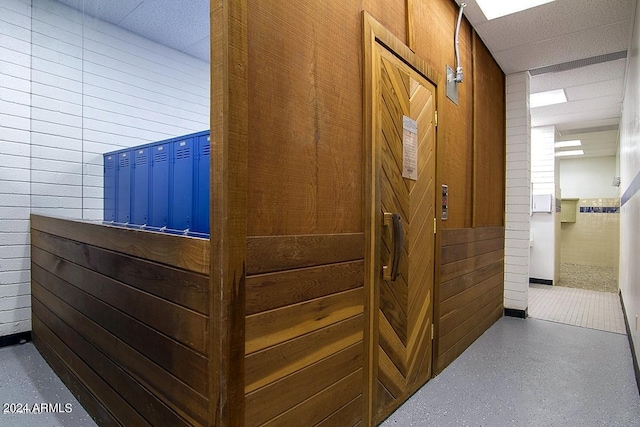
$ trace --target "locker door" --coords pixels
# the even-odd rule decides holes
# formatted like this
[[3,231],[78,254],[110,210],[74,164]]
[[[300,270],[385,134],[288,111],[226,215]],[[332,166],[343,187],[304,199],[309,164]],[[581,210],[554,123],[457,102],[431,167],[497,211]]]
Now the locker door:
[[117,154],[104,155],[104,221],[115,221],[116,215],[116,162]]
[[210,232],[209,213],[209,186],[210,164],[210,135],[198,136],[197,151],[198,155],[196,171],[196,199],[194,204],[195,208],[193,223],[193,231],[207,234]]
[[169,170],[170,142],[161,143],[150,148],[152,157],[150,192],[150,202],[149,225],[156,227],[166,227],[168,224],[169,200]]
[[148,224],[149,198],[149,191],[150,160],[149,158],[150,148],[143,148],[134,151],[134,162],[132,190],[132,218],[131,222],[134,224],[143,225]]
[[177,230],[183,230],[190,229],[192,225],[193,207],[193,194],[194,156],[193,138],[176,140],[173,144],[173,162],[172,183],[170,191],[171,196],[170,219],[169,228]]
[[132,174],[131,151],[126,152],[122,152],[118,156],[117,185],[116,208],[116,221],[120,223],[130,223],[131,205],[131,180]]

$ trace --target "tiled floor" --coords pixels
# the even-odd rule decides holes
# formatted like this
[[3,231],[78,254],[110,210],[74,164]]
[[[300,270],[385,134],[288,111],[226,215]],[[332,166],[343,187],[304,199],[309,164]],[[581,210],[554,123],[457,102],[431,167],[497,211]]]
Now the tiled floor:
[[618,294],[557,286],[531,284],[529,288],[529,317],[560,323],[622,334],[626,334],[624,319]]

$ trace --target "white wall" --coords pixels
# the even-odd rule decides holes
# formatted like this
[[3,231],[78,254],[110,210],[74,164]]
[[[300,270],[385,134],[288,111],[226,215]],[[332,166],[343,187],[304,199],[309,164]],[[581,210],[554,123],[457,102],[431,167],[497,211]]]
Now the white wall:
[[[556,280],[556,257],[560,255],[556,250],[557,245],[556,232],[559,221],[555,211],[555,199],[552,204],[552,213],[533,213],[531,219],[531,231],[533,243],[530,249],[530,277],[533,278],[554,281]],[[531,178],[533,195],[552,195],[554,200],[556,196],[556,167],[557,161],[555,157],[555,126],[550,126],[531,128]]]
[[209,129],[209,64],[90,17],[83,17],[80,12],[51,0],[1,0],[0,5],[0,336],[22,332],[30,330],[29,215],[35,213],[98,220],[102,219],[102,154],[109,151]]
[[530,76],[528,72],[506,76],[507,111],[506,174],[506,214],[505,247],[504,308],[525,311],[528,307],[529,269],[529,250],[530,218],[529,213],[531,185],[531,147],[529,97],[529,86]]
[[51,0],[33,0],[33,40],[32,207],[34,212],[98,220],[102,219],[103,175],[102,154],[109,151],[204,130],[209,128],[209,64],[195,58],[150,41],[110,24],[82,14],[78,11]]
[[30,100],[31,84],[30,80],[31,48],[31,9],[29,0],[3,0],[0,4],[0,337],[31,330],[30,318],[29,233],[30,189],[30,123],[31,115]]
[[560,185],[563,198],[614,198],[618,197],[619,188],[612,185],[614,176],[616,175],[616,156],[609,157],[585,158],[564,159],[560,160]]
[[640,252],[640,192],[634,192],[640,185],[640,59],[638,52],[640,48],[640,8],[636,7],[634,29],[628,59],[620,134],[620,163],[622,204],[620,222],[620,278],[619,282],[622,296],[625,305],[636,355],[640,356],[640,335],[636,319],[640,314],[640,264],[637,259]]

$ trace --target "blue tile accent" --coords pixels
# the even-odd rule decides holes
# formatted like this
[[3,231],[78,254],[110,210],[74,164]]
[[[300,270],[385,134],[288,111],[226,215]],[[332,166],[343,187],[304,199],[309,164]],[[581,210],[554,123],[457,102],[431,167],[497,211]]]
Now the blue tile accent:
[[621,207],[636,194],[640,189],[640,171],[635,177],[623,195],[621,199]]
[[617,207],[596,207],[588,206],[586,207],[580,207],[580,213],[619,213],[619,208]]

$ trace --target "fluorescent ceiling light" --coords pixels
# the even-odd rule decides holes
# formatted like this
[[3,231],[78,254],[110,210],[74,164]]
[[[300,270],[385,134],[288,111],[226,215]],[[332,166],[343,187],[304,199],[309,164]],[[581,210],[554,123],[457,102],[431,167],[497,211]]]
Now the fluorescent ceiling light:
[[556,151],[555,156],[559,157],[568,156],[575,156],[584,155],[584,151],[582,150],[571,150],[569,151],[563,151],[557,152]]
[[581,140],[572,140],[568,141],[563,141],[555,143],[555,147],[558,148],[572,147],[581,146]]
[[556,0],[475,0],[484,14],[487,20],[491,20],[497,18],[549,3]]
[[564,89],[558,89],[554,90],[543,92],[534,93],[530,94],[530,107],[533,108],[568,102],[565,94]]

